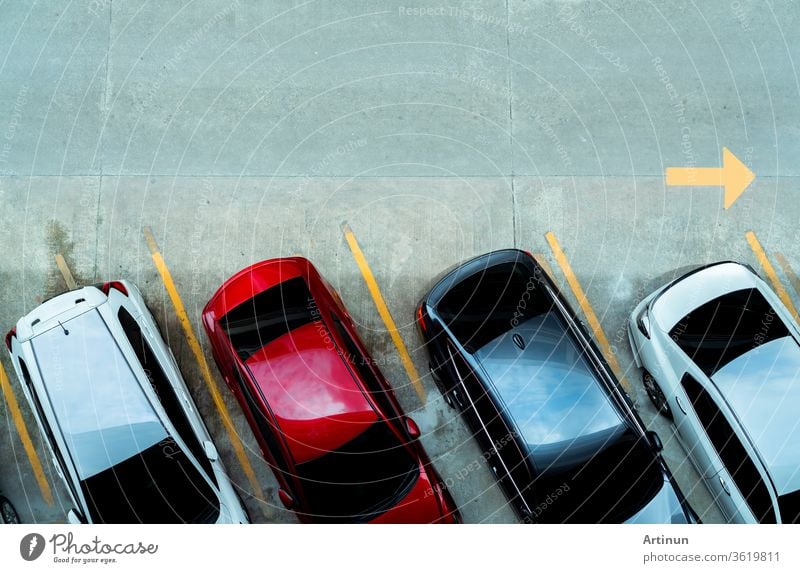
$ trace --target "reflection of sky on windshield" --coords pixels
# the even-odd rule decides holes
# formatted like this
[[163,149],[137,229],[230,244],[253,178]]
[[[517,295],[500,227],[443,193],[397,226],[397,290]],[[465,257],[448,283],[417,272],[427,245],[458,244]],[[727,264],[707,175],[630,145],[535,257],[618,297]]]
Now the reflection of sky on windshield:
[[724,367],[713,376],[713,381],[732,406],[755,442],[771,473],[779,495],[800,488],[800,417],[797,412],[800,401],[800,346],[790,337],[784,337],[759,346],[739,357]]
[[[86,477],[122,461],[163,439],[166,433],[97,310],[92,310],[64,324],[68,334],[59,326],[40,335],[33,340],[41,374],[60,427],[82,477]],[[137,429],[128,428],[135,424]]]
[[[481,361],[506,405],[510,414],[517,423],[525,441],[533,446],[555,444],[606,430],[619,425],[621,421],[582,355],[555,316],[548,314],[532,318],[484,347],[476,356]],[[520,350],[510,338],[515,334],[521,335],[526,343],[525,351]]]

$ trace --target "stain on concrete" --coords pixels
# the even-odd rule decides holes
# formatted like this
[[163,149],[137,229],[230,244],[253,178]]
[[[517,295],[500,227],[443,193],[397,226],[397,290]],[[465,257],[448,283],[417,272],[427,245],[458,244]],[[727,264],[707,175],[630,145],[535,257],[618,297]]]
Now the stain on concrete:
[[74,243],[71,239],[71,235],[64,225],[57,220],[53,219],[47,223],[46,236],[48,255],[51,264],[48,268],[45,290],[41,300],[46,300],[67,291],[68,287],[55,261],[55,255],[61,254],[69,267],[77,284],[81,285],[88,284],[84,277],[79,274],[74,259]]

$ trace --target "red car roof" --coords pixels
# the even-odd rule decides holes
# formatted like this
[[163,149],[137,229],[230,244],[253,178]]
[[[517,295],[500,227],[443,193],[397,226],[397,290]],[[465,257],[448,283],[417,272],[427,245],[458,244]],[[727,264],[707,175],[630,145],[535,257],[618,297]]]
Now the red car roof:
[[379,418],[334,346],[323,324],[318,321],[300,327],[276,339],[248,358],[246,364],[277,420],[295,463],[303,463],[342,446],[367,429]]

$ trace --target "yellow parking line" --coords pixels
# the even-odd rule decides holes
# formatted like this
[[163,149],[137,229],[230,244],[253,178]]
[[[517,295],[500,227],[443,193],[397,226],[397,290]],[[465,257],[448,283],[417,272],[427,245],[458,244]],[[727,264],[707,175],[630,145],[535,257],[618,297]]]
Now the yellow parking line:
[[785,256],[780,252],[776,252],[774,255],[796,293],[800,296],[800,279]]
[[550,278],[550,279],[555,281],[555,276],[553,270],[546,257],[543,253],[536,253],[532,255],[536,261],[545,272]]
[[74,290],[78,288],[77,284],[69,268],[63,255],[59,253],[55,255],[55,260],[58,267],[62,275],[69,290]]
[[34,475],[42,494],[43,498],[48,505],[53,505],[53,495],[42,465],[31,439],[20,410],[18,402],[9,382],[9,380],[4,367],[0,363],[0,385],[16,428],[24,449],[30,462]]
[[264,499],[264,495],[251,464],[246,454],[244,446],[236,430],[216,382],[211,372],[182,301],[176,288],[170,272],[160,252],[154,237],[150,229],[146,227],[143,231],[154,263],[161,277],[183,330],[188,343],[202,374],[238,459],[255,495],[260,499]]
[[419,375],[412,361],[405,345],[382,295],[378,285],[354,234],[348,225],[344,224],[342,228],[347,242],[380,315],[400,356],[401,361],[410,380],[422,404],[426,404],[426,392],[421,383]]
[[797,322],[800,322],[800,317],[787,291],[781,282],[776,272],[760,242],[752,231],[748,231],[745,236],[759,263],[762,269],[766,274],[777,294]]
[[552,232],[548,232],[545,236],[556,260],[583,312],[586,317],[595,337],[611,368],[627,393],[631,394],[631,387],[626,377],[622,375],[619,363],[592,307],[556,237]]

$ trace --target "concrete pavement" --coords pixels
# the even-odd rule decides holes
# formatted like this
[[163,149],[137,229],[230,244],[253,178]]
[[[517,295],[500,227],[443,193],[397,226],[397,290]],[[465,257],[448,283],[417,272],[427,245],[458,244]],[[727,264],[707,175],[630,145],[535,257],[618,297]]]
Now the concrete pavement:
[[[665,441],[667,460],[704,521],[720,520],[668,426],[658,419],[644,396],[623,333],[624,318],[643,295],[680,268],[729,257],[756,263],[743,234],[752,229],[770,254],[781,251],[796,270],[800,265],[797,242],[800,109],[798,6],[792,2],[496,1],[410,4],[393,0],[338,3],[276,1],[118,3],[107,0],[37,3],[6,0],[0,4],[0,267],[0,327],[7,328],[39,301],[66,288],[52,257],[62,253],[79,283],[123,276],[138,283],[165,333],[236,482],[248,490],[144,243],[142,227],[151,226],[198,333],[200,308],[223,279],[238,269],[263,258],[300,253],[312,259],[343,296],[373,354],[424,433],[423,440],[444,478],[449,478],[467,521],[512,521],[487,468],[464,473],[481,454],[463,423],[444,407],[427,373],[426,358],[412,323],[414,305],[436,274],[463,259],[495,248],[515,246],[546,254],[570,297],[543,235],[550,230],[558,237],[632,386],[639,411]],[[56,503],[44,504],[7,411],[0,409],[5,431],[0,441],[0,488],[14,500],[27,521],[62,520],[68,503],[50,475]],[[725,145],[758,175],[752,186],[731,209],[724,211],[720,189],[665,188],[664,167],[719,167]],[[422,408],[344,240],[340,226],[347,222],[357,237],[429,394]],[[293,520],[277,502],[273,477],[253,450],[250,456],[267,499],[247,499],[255,520]],[[48,459],[23,403],[24,414],[46,468]],[[247,446],[254,442],[240,416],[235,421]],[[238,407],[224,391],[231,412]]]

